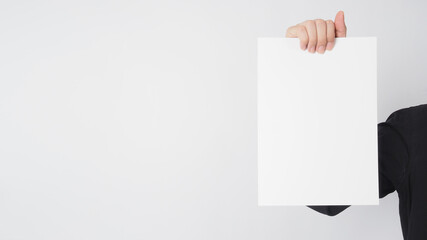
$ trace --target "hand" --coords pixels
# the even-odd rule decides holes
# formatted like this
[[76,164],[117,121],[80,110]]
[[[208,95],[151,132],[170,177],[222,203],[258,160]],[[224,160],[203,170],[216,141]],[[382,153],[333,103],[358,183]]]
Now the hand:
[[302,50],[308,49],[308,52],[314,53],[316,52],[323,54],[325,51],[325,49],[330,51],[334,46],[335,37],[346,37],[347,29],[344,20],[344,11],[339,11],[336,15],[334,23],[332,20],[324,20],[320,19],[312,20],[308,20],[288,28],[286,34],[287,38],[300,38],[300,46]]

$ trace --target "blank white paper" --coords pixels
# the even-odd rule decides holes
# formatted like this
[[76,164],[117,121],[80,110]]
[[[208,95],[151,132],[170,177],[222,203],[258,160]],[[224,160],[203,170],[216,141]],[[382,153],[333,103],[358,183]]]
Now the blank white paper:
[[334,50],[319,54],[312,54],[299,49],[299,39],[275,38],[258,38],[258,205],[379,205],[377,135],[377,66],[376,37],[366,38],[337,38]]

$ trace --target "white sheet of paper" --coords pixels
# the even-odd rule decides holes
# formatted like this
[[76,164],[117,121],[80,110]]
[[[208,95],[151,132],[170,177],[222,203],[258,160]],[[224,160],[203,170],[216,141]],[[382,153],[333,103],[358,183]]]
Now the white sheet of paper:
[[377,135],[377,57],[375,36],[364,38],[337,38],[334,49],[323,54],[312,54],[299,49],[299,39],[275,38],[258,38],[258,205],[379,205]]

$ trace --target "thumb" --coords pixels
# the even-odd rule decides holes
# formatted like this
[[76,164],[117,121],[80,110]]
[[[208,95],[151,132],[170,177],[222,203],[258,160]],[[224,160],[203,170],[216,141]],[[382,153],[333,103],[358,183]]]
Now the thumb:
[[335,33],[336,37],[346,37],[347,28],[346,27],[344,19],[344,13],[343,11],[339,11],[336,15],[335,20]]

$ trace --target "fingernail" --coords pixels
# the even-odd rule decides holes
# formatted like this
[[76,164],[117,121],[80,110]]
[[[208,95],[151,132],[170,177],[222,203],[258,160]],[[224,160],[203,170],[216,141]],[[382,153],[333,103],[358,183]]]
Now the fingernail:
[[327,51],[328,50],[332,50],[333,46],[333,43],[332,42],[328,42],[326,46]]
[[323,54],[325,50],[325,46],[322,45],[318,47],[318,52],[322,54]]
[[315,51],[315,47],[313,46],[311,47],[310,47],[309,51],[310,53],[314,53]]

